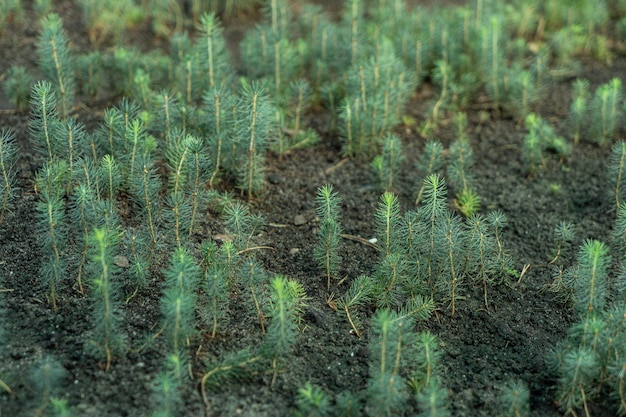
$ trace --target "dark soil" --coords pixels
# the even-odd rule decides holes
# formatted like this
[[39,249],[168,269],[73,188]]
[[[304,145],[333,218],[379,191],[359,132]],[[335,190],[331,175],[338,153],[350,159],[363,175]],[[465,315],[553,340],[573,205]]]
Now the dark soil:
[[[476,160],[473,170],[484,213],[499,209],[509,218],[502,237],[518,271],[530,265],[522,278],[489,289],[490,309],[484,308],[482,288],[465,284],[456,315],[452,319],[445,304],[426,322],[418,322],[418,330],[430,330],[439,337],[443,354],[439,371],[450,394],[452,416],[494,416],[499,414],[498,398],[503,384],[517,378],[529,385],[532,416],[551,417],[561,415],[556,403],[557,377],[548,371],[543,358],[565,335],[574,318],[572,307],[557,300],[554,294],[543,290],[553,280],[548,263],[555,247],[551,230],[562,220],[574,223],[578,237],[559,262],[566,266],[573,265],[576,247],[587,237],[607,241],[615,216],[605,169],[609,151],[583,141],[566,160],[550,159],[546,169],[530,178],[520,157],[525,130],[515,120],[468,109],[469,132]],[[66,373],[54,395],[67,399],[76,416],[147,416],[155,406],[151,394],[153,382],[163,363],[164,340],[141,349],[147,335],[156,333],[160,324],[159,302],[162,274],[155,269],[148,286],[122,307],[131,350],[115,359],[109,371],[84,348],[91,328],[92,309],[90,300],[78,292],[71,279],[61,286],[58,312],[52,311],[38,282],[39,260],[34,224],[34,174],[41,161],[33,157],[27,131],[28,114],[13,111],[5,96],[0,94],[0,126],[14,128],[21,148],[18,197],[12,213],[0,227],[0,285],[4,331],[0,376],[16,394],[0,393],[0,406],[4,416],[32,416],[39,405],[30,377],[33,367],[48,355],[59,361]],[[259,250],[258,256],[270,273],[280,273],[302,282],[308,296],[303,329],[293,355],[272,387],[270,373],[256,374],[243,381],[231,382],[210,393],[210,416],[283,416],[293,414],[297,389],[310,382],[330,393],[364,390],[368,373],[368,325],[361,339],[354,335],[346,318],[329,307],[326,281],[313,259],[312,250],[318,238],[314,196],[317,188],[331,182],[342,199],[342,222],[345,233],[369,239],[374,235],[374,212],[380,195],[368,164],[341,160],[339,138],[325,137],[320,145],[281,156],[269,154],[266,189],[250,203],[252,212],[263,214],[268,224],[255,243],[273,248]],[[179,415],[202,416],[205,411],[198,384],[203,369],[202,360],[258,343],[262,337],[256,318],[233,302],[229,323],[214,340],[206,332],[189,350],[194,356],[193,373],[184,390]],[[12,22],[0,37],[0,80],[10,64],[21,64],[36,72],[36,28]],[[411,209],[421,181],[413,167],[425,141],[413,128],[400,126],[407,157],[395,187],[403,209]],[[377,257],[374,249],[355,240],[342,240],[342,283],[335,282],[331,292],[337,297],[344,293],[353,278],[373,271]],[[565,120],[570,103],[572,79],[560,79],[550,85],[536,111],[564,136],[569,134]],[[626,72],[626,58],[618,54],[610,66],[591,61],[584,62],[581,76],[590,80],[592,89]],[[57,7],[67,23],[76,50],[88,48],[75,4],[64,0]],[[428,85],[420,87],[407,113],[419,122],[427,119],[428,102],[432,94]],[[208,209],[204,214],[203,233],[196,238],[198,242],[226,232],[218,214]],[[86,103],[77,113],[88,126],[94,125],[110,102]],[[444,121],[436,134],[446,147],[454,138],[451,121]],[[590,404],[591,416],[615,416],[614,408],[601,402]],[[373,312],[365,308],[358,313],[365,324]],[[226,32],[241,37],[241,32],[236,28]],[[306,222],[294,221],[302,215]]]

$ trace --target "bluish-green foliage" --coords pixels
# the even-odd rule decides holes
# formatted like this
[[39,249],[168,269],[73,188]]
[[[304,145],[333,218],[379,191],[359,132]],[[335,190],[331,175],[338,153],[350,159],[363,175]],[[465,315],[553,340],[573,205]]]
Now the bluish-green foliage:
[[26,111],[29,102],[33,80],[31,76],[27,71],[25,67],[17,65],[13,65],[8,69],[6,78],[3,83],[5,93],[12,104],[19,111]]
[[588,119],[589,97],[589,83],[587,80],[579,78],[574,81],[573,88],[573,98],[570,106],[569,121],[573,127],[573,135],[574,143],[578,144],[584,132],[585,123]]
[[265,153],[269,146],[271,138],[272,107],[265,89],[257,82],[250,84],[244,84],[237,105],[237,135],[241,142],[242,151],[240,152],[237,160],[240,167],[237,171],[239,188],[247,192],[249,200],[262,189],[264,182],[264,165]]
[[620,373],[625,368],[626,342],[626,333],[624,329],[625,306],[623,301],[626,288],[626,275],[623,269],[614,276],[610,270],[611,260],[608,246],[598,240],[586,240],[580,247],[576,266],[562,280],[563,292],[571,292],[571,297],[579,318],[569,330],[567,340],[555,348],[548,358],[548,363],[559,376],[559,387],[558,400],[563,410],[568,413],[576,413],[579,408],[588,408],[588,403],[606,394],[615,401],[616,412],[621,416],[624,411],[624,399],[623,378]]
[[387,191],[393,191],[393,186],[394,178],[400,170],[400,165],[404,158],[404,154],[402,148],[402,144],[399,138],[395,135],[391,134],[386,134],[382,142],[381,154],[374,158],[372,162],[372,166],[378,178],[380,188]]
[[200,276],[200,272],[194,260],[183,246],[174,250],[169,267],[164,273],[166,279],[161,300],[161,311],[169,341],[169,348],[171,353],[178,355],[187,341],[196,334],[195,323],[195,311],[197,300],[196,292]]
[[266,354],[272,361],[272,365],[273,375],[272,382],[274,382],[279,371],[279,365],[284,362],[284,357],[290,353],[296,342],[299,324],[302,319],[303,309],[306,296],[304,288],[299,282],[292,280],[280,275],[276,275],[270,282],[269,315],[271,319],[264,342],[263,351],[267,352]]
[[524,139],[523,150],[523,158],[528,167],[528,172],[531,175],[545,168],[546,152],[549,149],[553,150],[562,158],[571,153],[571,146],[562,137],[558,136],[551,125],[542,118],[534,113],[530,113],[525,120],[525,125],[528,131]]
[[34,148],[40,152],[46,155],[49,161],[57,157],[56,148],[56,129],[60,121],[57,108],[56,92],[49,81],[42,81],[35,84],[32,89],[31,98],[32,114],[29,123],[29,132],[32,139]]
[[331,278],[336,278],[339,271],[339,263],[341,259],[338,252],[342,230],[339,215],[341,200],[333,189],[332,185],[328,184],[319,188],[316,195],[317,210],[317,214],[320,219],[319,236],[319,241],[314,250],[314,256],[327,278],[327,287],[330,291]]
[[204,291],[203,304],[200,313],[203,319],[210,327],[212,337],[216,336],[218,329],[218,324],[224,322],[228,308],[228,302],[231,282],[229,282],[228,259],[224,257],[213,242],[203,244],[202,248],[203,254],[201,285]]
[[602,85],[596,89],[593,100],[591,104],[591,139],[595,142],[603,146],[611,142],[615,135],[623,110],[623,102],[622,98],[623,92],[622,80],[618,78],[614,78],[609,82]]
[[616,207],[618,210],[625,199],[626,193],[626,142],[622,141],[618,141],[611,147],[611,153],[608,165],[608,174],[610,183],[613,187],[613,191]]
[[56,14],[53,13],[48,15],[41,21],[42,29],[38,39],[38,47],[39,67],[49,81],[53,83],[60,97],[58,104],[61,118],[68,117],[74,105],[74,99],[76,91],[76,84],[74,72],[74,60],[72,52],[69,47],[69,40],[67,34],[63,28],[61,18]]
[[38,173],[36,182],[41,194],[41,200],[36,203],[37,234],[41,252],[41,259],[40,276],[48,289],[48,300],[56,311],[57,308],[57,298],[58,286],[66,274],[66,261],[63,252],[67,244],[67,236],[66,211],[63,199],[65,180],[67,176],[67,164],[63,159],[46,163]]
[[402,61],[397,58],[391,44],[386,43],[379,56],[353,64],[348,72],[348,80],[346,88],[347,94],[343,103],[340,116],[343,122],[343,131],[344,153],[363,159],[375,155],[386,133],[400,121],[405,106],[416,83],[412,73],[407,70]]
[[0,131],[0,225],[2,225],[5,215],[8,211],[11,203],[15,197],[15,190],[16,176],[15,165],[17,161],[18,149],[15,139],[15,133],[10,129],[1,128]]
[[94,304],[94,338],[92,345],[99,356],[104,357],[107,371],[112,363],[113,357],[123,352],[126,346],[126,337],[121,328],[123,318],[120,308],[121,303],[120,296],[120,284],[117,275],[117,267],[114,262],[115,251],[119,241],[120,235],[119,231],[105,228],[94,228],[89,235],[89,258],[91,262],[89,266],[90,285],[92,289]]
[[502,389],[500,400],[501,405],[507,416],[514,417],[527,417],[529,414],[529,403],[530,393],[528,387],[524,381],[518,380],[507,383]]
[[193,59],[191,66],[193,69],[192,82],[188,82],[182,91],[186,92],[185,96],[189,99],[197,100],[201,97],[198,94],[213,88],[219,88],[229,83],[229,79],[233,71],[230,66],[230,59],[222,33],[223,29],[220,22],[214,13],[205,13],[200,17],[200,21],[198,27],[200,34],[193,47],[193,56],[186,59]]
[[413,324],[410,319],[400,317],[388,309],[378,309],[372,320],[372,327],[373,333],[369,347],[371,356],[370,367],[370,374],[367,391],[367,406],[369,415],[385,416],[400,415],[406,407],[409,394],[405,377],[401,372],[406,372],[406,364],[414,365],[412,359],[414,335],[411,328]]

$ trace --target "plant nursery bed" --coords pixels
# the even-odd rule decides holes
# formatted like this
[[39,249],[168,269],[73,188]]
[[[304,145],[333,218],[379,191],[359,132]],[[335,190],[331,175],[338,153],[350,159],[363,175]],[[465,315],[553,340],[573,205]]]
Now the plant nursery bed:
[[[319,10],[301,1],[234,2],[102,1],[110,10],[97,9],[97,2],[67,1],[8,3],[6,16],[0,11],[0,117],[0,209],[0,416],[537,416],[613,416],[626,414],[626,282],[622,266],[626,237],[625,174],[624,109],[619,82],[626,72],[623,37],[625,2],[597,2],[598,18],[582,2],[556,1],[467,2],[371,1],[319,2]],[[201,45],[214,47],[215,65],[184,71],[205,59]],[[585,105],[579,120],[573,107],[578,87]],[[113,10],[124,18],[121,27],[105,16]],[[297,97],[305,79],[308,98]],[[416,54],[422,40],[433,48]],[[529,86],[514,77],[527,74]],[[218,135],[225,143],[217,154]]]

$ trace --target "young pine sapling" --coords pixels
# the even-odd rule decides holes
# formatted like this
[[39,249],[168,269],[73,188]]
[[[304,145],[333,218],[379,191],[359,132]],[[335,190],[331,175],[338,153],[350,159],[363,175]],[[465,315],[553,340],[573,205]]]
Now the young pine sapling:
[[42,261],[40,269],[40,276],[46,281],[48,288],[49,301],[55,310],[57,309],[57,287],[67,273],[63,251],[67,243],[67,231],[65,202],[62,197],[64,192],[65,179],[67,174],[67,165],[63,159],[52,162],[46,163],[39,172],[36,179],[36,185],[41,195],[41,200],[36,203],[37,235],[41,251]]
[[319,234],[319,241],[314,250],[314,257],[323,270],[327,278],[327,289],[330,290],[331,278],[335,278],[339,272],[340,257],[338,253],[342,230],[339,215],[341,200],[337,193],[334,191],[332,185],[328,184],[317,190],[316,198],[317,208],[317,214],[320,219]]
[[74,98],[76,90],[76,82],[74,74],[74,61],[73,54],[69,47],[69,40],[67,34],[62,26],[62,20],[57,14],[51,13],[46,16],[41,22],[42,29],[38,39],[37,51],[39,58],[39,66],[46,78],[54,84],[60,96],[59,107],[59,112],[62,119],[68,118],[74,104]]
[[18,154],[18,150],[14,132],[10,129],[1,128],[0,131],[0,226],[2,225],[5,214],[9,211],[10,205],[14,199],[15,195],[16,172],[15,170]]
[[104,356],[106,363],[105,370],[109,370],[114,356],[122,352],[126,345],[126,338],[121,328],[122,318],[120,310],[119,285],[115,276],[117,269],[114,260],[115,251],[119,242],[120,234],[117,230],[113,230],[106,228],[94,228],[89,237],[90,246],[89,251],[89,273],[95,306],[94,313],[94,339],[91,344],[99,354]]
[[280,275],[276,275],[270,282],[269,315],[271,319],[263,345],[262,351],[271,361],[271,365],[273,374],[271,385],[273,385],[277,377],[279,364],[285,361],[285,357],[290,354],[296,342],[299,325],[302,319],[303,309],[307,297],[304,288],[299,282],[292,280]]

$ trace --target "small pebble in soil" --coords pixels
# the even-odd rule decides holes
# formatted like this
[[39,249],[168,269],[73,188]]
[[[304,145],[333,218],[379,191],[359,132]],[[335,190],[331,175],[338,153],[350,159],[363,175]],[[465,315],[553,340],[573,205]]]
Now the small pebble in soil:
[[300,214],[295,216],[293,221],[294,225],[299,226],[303,225],[307,223],[305,216]]
[[279,184],[281,181],[281,176],[280,176],[277,174],[269,174],[267,177],[267,181],[272,184]]

